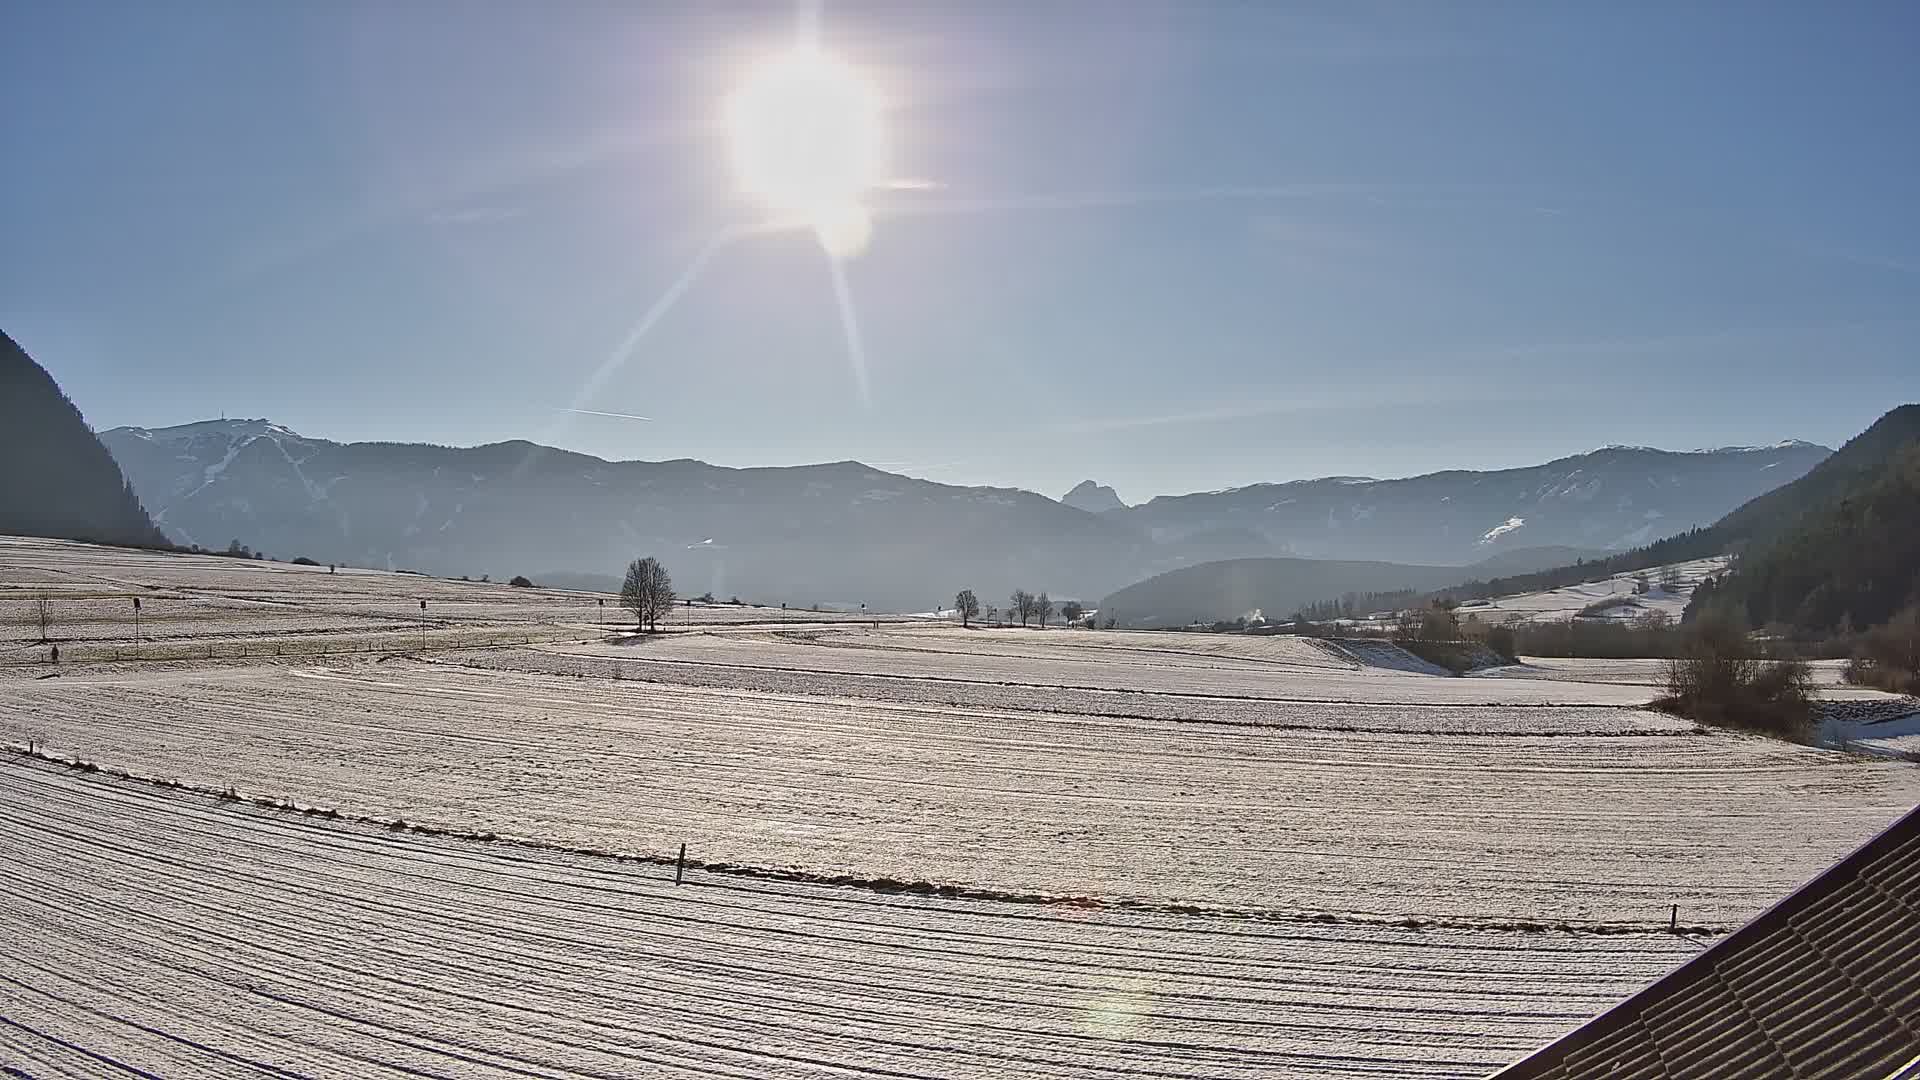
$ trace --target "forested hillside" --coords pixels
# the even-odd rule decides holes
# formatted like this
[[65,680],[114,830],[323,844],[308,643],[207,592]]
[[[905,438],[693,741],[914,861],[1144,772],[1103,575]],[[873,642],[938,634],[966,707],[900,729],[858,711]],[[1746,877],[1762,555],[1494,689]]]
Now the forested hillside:
[[1887,623],[1900,609],[1920,600],[1920,438],[1909,438],[1874,470],[1849,474],[1847,491],[1830,504],[1807,511],[1773,540],[1751,547],[1734,572],[1713,588],[1697,592],[1689,613],[1709,607],[1722,607],[1744,617],[1750,627],[1785,624],[1793,635],[1803,637],[1841,635]]
[[76,539],[137,546],[152,546],[166,543],[115,462],[56,383],[11,337],[0,331],[0,533]]

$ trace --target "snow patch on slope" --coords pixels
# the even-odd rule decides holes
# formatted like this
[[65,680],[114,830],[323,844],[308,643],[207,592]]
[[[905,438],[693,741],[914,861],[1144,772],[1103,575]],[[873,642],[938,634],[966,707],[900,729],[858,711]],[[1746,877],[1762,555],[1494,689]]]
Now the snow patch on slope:
[[1525,525],[1525,518],[1515,516],[1508,519],[1502,524],[1490,530],[1484,534],[1479,543],[1484,544],[1490,544]]

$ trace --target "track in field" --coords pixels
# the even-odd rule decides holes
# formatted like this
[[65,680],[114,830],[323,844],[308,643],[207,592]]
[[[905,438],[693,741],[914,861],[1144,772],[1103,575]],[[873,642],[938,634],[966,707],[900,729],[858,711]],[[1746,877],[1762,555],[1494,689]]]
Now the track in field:
[[[1295,704],[1303,730],[1184,724],[1137,718],[1042,714],[574,679],[398,662],[331,669],[266,668],[90,682],[64,679],[11,684],[0,732],[135,772],[334,805],[357,812],[630,852],[667,854],[686,841],[702,859],[854,876],[936,881],[1005,890],[1283,912],[1326,911],[1385,917],[1664,926],[1673,903],[1692,924],[1728,926],[1751,916],[1920,800],[1920,770],[1754,738],[1574,733],[1596,710],[1514,709],[1542,735],[1312,730],[1315,719],[1336,725],[1347,706]],[[1455,723],[1463,709],[1429,709]],[[1388,710],[1416,723],[1419,709]]]
[[34,1077],[160,1076],[455,1077],[878,1078],[960,1080],[1017,1077],[1213,1080],[1250,1077],[1474,1077],[1543,1043],[1692,954],[1694,946],[1660,934],[1588,935],[1244,923],[1237,920],[879,896],[861,890],[743,881],[696,873],[676,888],[671,869],[400,833],[256,808],[16,759],[0,762],[0,915],[9,943],[0,953],[0,1064]]

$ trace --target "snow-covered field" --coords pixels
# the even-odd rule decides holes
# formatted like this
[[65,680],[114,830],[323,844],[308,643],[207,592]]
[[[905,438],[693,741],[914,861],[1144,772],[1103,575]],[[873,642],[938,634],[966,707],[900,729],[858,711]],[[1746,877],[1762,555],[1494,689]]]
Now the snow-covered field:
[[[1209,636],[1142,632],[991,630],[907,633],[863,628],[754,633],[695,634],[635,642],[581,644],[566,650],[573,655],[607,662],[626,661],[643,677],[646,666],[664,662],[761,670],[774,688],[782,677],[831,673],[890,681],[924,679],[1115,693],[1182,694],[1222,699],[1456,705],[1638,705],[1650,698],[1641,688],[1566,681],[1449,679],[1367,667],[1310,639],[1283,637],[1222,637],[1254,649],[1271,649],[1270,658],[1189,651],[1183,639]],[[1112,643],[1110,647],[1086,647],[1089,638]]]
[[[1468,680],[1386,669],[1306,638],[961,628],[695,606],[694,628],[637,639],[609,636],[589,595],[0,539],[0,605],[57,592],[68,615],[63,664],[0,663],[0,742],[97,763],[105,772],[69,770],[14,752],[0,762],[0,1065],[30,1076],[151,1075],[969,1077],[1477,1076],[1562,1032],[1696,951],[1663,931],[1671,905],[1709,937],[1753,915],[1920,801],[1920,766],[1721,733],[1637,708],[1651,696],[1642,665],[1546,660]],[[114,652],[115,608],[137,593],[157,624],[137,659]],[[279,658],[196,659],[190,647],[225,640],[274,643]],[[289,657],[297,640],[359,642],[382,656]],[[339,810],[339,819],[251,805],[257,795]],[[683,886],[656,862],[679,850],[695,862]],[[413,652],[420,596],[429,599],[430,650]],[[186,784],[178,790],[107,775],[111,770]]]
[[[412,574],[259,561],[105,548],[62,541],[0,536],[0,663],[39,663],[47,657],[39,621],[40,601],[47,601],[48,637],[68,659],[173,659],[395,650],[418,646],[423,623],[430,648],[589,637],[628,620],[613,597],[600,594],[440,579]],[[694,602],[679,607],[662,623],[677,627],[839,624],[873,625],[874,616]],[[905,621],[896,616],[882,616],[882,624]],[[137,621],[133,599],[142,601]]]
[[684,1077],[753,1080],[863,1076],[913,1080],[1132,1077],[1474,1077],[1541,1044],[1692,955],[1698,947],[1665,935],[1599,935],[1286,922],[896,896],[693,872],[677,887],[670,868],[422,836],[244,806],[37,764],[0,767],[0,1004],[0,1061],[26,1076]]
[[[1354,707],[1289,702],[1294,728],[1239,727],[1114,716],[1049,714],[488,671],[400,660],[329,668],[248,668],[139,677],[75,675],[8,686],[7,739],[213,788],[333,803],[356,812],[647,854],[672,853],[682,841],[704,859],[849,875],[1239,909],[1330,910],[1379,916],[1660,925],[1674,901],[1695,921],[1724,926],[1741,921],[1920,799],[1920,770],[1756,739],[1676,733],[1668,719],[1624,710],[1529,708],[1480,734],[1448,706],[1389,706],[1402,731],[1339,731]],[[1625,731],[1592,713],[1622,713]]]

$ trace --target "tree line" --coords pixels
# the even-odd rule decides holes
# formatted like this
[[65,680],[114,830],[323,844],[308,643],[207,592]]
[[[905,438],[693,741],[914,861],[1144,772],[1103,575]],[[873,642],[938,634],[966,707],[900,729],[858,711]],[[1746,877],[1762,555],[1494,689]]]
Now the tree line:
[[[1015,589],[1005,611],[1007,622],[1017,618],[1023,628],[1035,623],[1044,628],[1056,610],[1055,602],[1044,592],[1035,595],[1023,589]],[[961,618],[963,627],[970,627],[974,620],[983,617],[991,621],[1001,616],[1000,609],[991,606],[983,607],[972,589],[961,589],[954,598],[954,610]],[[1078,623],[1086,614],[1084,606],[1077,599],[1058,606],[1059,614],[1067,624]]]

